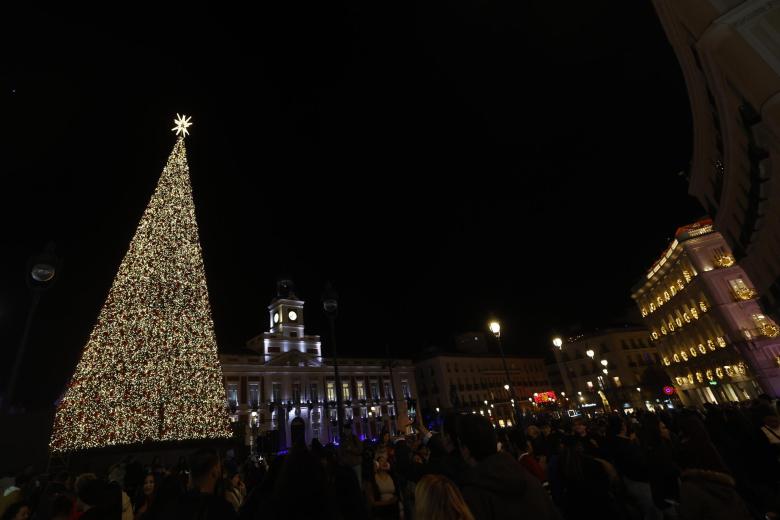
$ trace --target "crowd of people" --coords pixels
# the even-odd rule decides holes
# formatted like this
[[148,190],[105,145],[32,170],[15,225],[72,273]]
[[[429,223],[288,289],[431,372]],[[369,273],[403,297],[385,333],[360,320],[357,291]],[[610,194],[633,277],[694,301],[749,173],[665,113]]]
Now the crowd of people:
[[622,520],[773,519],[780,510],[780,423],[775,402],[765,396],[752,402],[622,415],[617,413],[573,418],[541,414],[523,417],[523,427],[495,428],[487,418],[473,413],[449,413],[431,431],[418,421],[415,434],[394,437],[384,430],[379,439],[361,441],[346,427],[338,443],[323,445],[315,440],[307,447],[303,430],[291,429],[291,449],[272,458],[248,457],[241,461],[232,454],[203,448],[167,467],[157,459],[147,464],[128,456],[102,473],[39,475],[26,471],[0,481],[0,520],[89,520],[106,518],[127,520],[188,519],[257,519],[464,520],[609,518]]

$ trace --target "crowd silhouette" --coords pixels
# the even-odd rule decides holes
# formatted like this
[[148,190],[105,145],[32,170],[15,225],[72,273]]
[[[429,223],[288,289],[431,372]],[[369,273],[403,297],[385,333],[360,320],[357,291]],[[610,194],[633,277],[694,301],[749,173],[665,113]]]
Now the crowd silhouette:
[[291,429],[292,446],[283,454],[238,458],[231,452],[202,448],[166,467],[157,457],[148,463],[128,455],[101,473],[36,474],[29,468],[1,480],[0,520],[81,520],[276,519],[392,520],[399,519],[465,520],[610,518],[619,520],[774,519],[780,509],[780,420],[774,400],[766,396],[748,402],[622,415],[617,413],[570,418],[544,414],[525,415],[518,426],[496,429],[487,418],[474,413],[445,413],[432,432],[419,420],[413,434],[393,436],[386,430],[377,440],[361,441],[346,427],[338,444],[306,443],[303,429]]

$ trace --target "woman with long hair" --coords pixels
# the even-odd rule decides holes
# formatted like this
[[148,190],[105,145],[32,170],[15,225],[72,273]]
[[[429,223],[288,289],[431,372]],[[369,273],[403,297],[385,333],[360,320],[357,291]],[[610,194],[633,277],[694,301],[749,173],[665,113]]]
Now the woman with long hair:
[[134,519],[139,520],[146,517],[154,501],[157,490],[156,478],[154,473],[148,473],[144,476],[143,484],[136,494],[135,500],[133,505]]
[[378,455],[375,460],[374,471],[370,474],[369,478],[364,484],[364,490],[372,519],[391,520],[396,520],[400,518],[399,491],[392,477],[389,472],[390,468],[389,464],[383,455]]
[[474,517],[464,500],[459,490],[450,479],[441,475],[431,474],[422,478],[415,487],[415,518],[429,520],[474,520]]

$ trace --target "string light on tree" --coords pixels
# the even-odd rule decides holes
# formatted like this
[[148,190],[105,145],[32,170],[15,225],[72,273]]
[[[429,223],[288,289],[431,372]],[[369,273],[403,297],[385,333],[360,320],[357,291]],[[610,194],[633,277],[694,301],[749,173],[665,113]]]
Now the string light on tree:
[[230,429],[204,270],[184,141],[191,118],[177,114],[174,131],[179,136],[119,269],[71,380],[56,412],[50,447],[53,452],[65,452],[83,449],[148,442],[230,437]]

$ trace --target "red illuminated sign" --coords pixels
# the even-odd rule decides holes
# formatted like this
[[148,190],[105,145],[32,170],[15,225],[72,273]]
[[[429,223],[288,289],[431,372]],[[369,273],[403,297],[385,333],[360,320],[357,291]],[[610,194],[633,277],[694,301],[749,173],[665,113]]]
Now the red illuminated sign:
[[557,401],[557,397],[554,391],[547,391],[543,392],[535,393],[533,398],[536,403],[540,403],[553,402]]
[[668,395],[672,395],[675,391],[675,388],[672,386],[664,386],[663,389],[664,394]]

